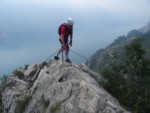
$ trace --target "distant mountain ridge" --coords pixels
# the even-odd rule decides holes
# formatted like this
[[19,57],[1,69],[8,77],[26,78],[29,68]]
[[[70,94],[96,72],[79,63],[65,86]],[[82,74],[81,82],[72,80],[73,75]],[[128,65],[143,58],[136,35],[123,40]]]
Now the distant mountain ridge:
[[102,71],[106,69],[110,63],[111,61],[112,63],[113,57],[112,59],[113,53],[118,52],[121,56],[118,61],[121,62],[125,59],[124,51],[123,46],[131,42],[134,38],[139,37],[143,38],[145,40],[142,43],[142,45],[148,54],[147,53],[147,58],[149,58],[150,54],[150,44],[149,46],[150,40],[150,21],[147,25],[137,30],[136,29],[132,30],[125,36],[126,35],[120,36],[116,39],[104,49],[99,49],[96,53],[92,55],[88,61],[86,63],[87,66],[91,69],[97,72],[102,73]]
[[143,27],[138,30],[139,31],[143,33],[145,33],[149,31],[150,31],[150,22],[145,26]]

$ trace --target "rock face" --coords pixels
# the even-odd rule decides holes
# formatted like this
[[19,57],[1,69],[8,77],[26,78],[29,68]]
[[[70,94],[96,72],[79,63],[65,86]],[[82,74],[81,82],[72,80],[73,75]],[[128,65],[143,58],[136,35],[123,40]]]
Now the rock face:
[[32,65],[27,68],[24,73],[24,79],[21,80],[11,75],[7,80],[6,88],[2,94],[2,98],[4,107],[4,113],[130,113],[120,106],[117,100],[113,97],[101,87],[102,76],[92,71],[82,64],[78,65],[71,64],[60,61],[51,60],[48,62],[43,62],[39,64]]

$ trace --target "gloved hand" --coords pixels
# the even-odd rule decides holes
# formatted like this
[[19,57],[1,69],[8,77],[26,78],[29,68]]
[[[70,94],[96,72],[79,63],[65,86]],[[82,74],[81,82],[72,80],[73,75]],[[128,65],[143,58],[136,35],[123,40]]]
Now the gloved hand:
[[71,48],[72,44],[72,39],[69,44]]
[[63,45],[63,49],[67,50],[65,49],[67,49],[67,45]]

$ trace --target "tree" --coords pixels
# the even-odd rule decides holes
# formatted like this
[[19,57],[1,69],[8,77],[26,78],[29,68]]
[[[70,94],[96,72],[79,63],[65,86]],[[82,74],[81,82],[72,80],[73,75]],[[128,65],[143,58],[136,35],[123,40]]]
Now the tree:
[[145,53],[144,48],[143,50],[140,43],[140,39],[138,38],[139,39],[135,39],[132,43],[125,46],[126,52],[127,60],[125,65],[128,73],[128,77],[130,77],[130,78],[133,82],[132,81],[133,85],[135,85],[137,89],[137,90],[141,90],[142,84],[142,79],[145,74],[146,71],[148,71],[144,69],[147,68],[147,63],[145,62],[144,55]]
[[145,57],[145,50],[142,48],[141,43],[141,38],[136,38],[129,44],[125,46],[126,53],[127,59],[125,63],[126,70],[127,76],[127,92],[130,96],[130,97],[134,95],[134,98],[130,98],[133,100],[130,102],[130,106],[134,107],[139,113],[146,113],[146,111],[148,111],[150,112],[150,105],[148,106],[147,106],[150,101],[147,100],[150,100],[149,96],[150,94],[149,89],[150,91],[150,63]]
[[117,57],[112,57],[114,58],[110,65],[111,68],[108,68],[103,74],[105,78],[104,85],[105,88],[121,102],[121,103],[132,111],[136,112],[137,113],[149,113],[150,111],[150,61],[145,58],[146,51],[142,48],[141,42],[142,42],[141,38],[135,38],[131,43],[127,44],[124,48],[125,48],[126,60],[121,64],[116,63],[118,59],[118,55]]

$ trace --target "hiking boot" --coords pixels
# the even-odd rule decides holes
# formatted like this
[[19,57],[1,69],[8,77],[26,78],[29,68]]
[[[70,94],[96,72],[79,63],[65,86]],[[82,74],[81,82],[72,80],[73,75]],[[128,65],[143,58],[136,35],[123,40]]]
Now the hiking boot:
[[68,63],[71,63],[70,59],[68,59],[64,60]]
[[54,60],[59,60],[59,58],[60,57],[56,56],[55,55]]

